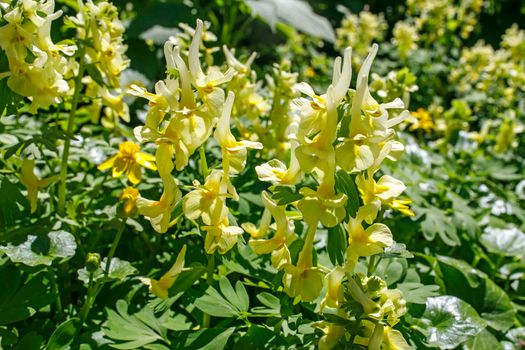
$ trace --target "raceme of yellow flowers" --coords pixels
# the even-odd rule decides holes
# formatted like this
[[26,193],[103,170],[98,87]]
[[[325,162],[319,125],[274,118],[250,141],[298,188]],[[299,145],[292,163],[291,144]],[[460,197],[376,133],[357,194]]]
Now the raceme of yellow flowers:
[[13,1],[9,4],[2,3],[2,16],[5,23],[0,29],[0,46],[7,56],[9,67],[9,72],[0,72],[0,77],[8,79],[7,83],[10,89],[21,96],[29,97],[31,101],[30,111],[34,112],[40,107],[46,107],[55,103],[59,103],[61,98],[69,93],[70,88],[66,79],[74,68],[74,60],[68,60],[76,50],[76,45],[54,44],[50,34],[52,22],[62,15],[61,11],[54,12],[54,0],[44,1],[26,0],[24,1]]
[[[205,70],[199,59],[202,48],[203,22],[199,21],[186,55],[174,39],[164,45],[168,73],[164,80],[157,82],[153,93],[134,85],[129,93],[149,100],[149,108],[144,125],[135,128],[135,135],[139,142],[154,142],[156,146],[156,168],[165,188],[159,200],[146,199],[129,187],[121,196],[126,205],[135,204],[138,212],[149,220],[156,231],[165,233],[179,218],[170,217],[174,207],[181,200],[184,215],[206,232],[205,252],[224,254],[234,246],[244,231],[251,235],[249,243],[256,254],[270,254],[273,268],[284,271],[282,289],[297,301],[315,301],[325,292],[321,305],[322,309],[334,309],[337,316],[353,320],[357,317],[373,321],[363,322],[358,343],[373,348],[388,346],[393,349],[408,347],[401,334],[392,328],[405,312],[405,303],[399,290],[390,290],[380,278],[353,273],[360,258],[368,258],[381,253],[394,243],[392,231],[380,221],[381,213],[388,208],[410,215],[409,200],[398,198],[406,188],[402,182],[388,175],[376,176],[384,159],[397,160],[405,148],[396,139],[395,126],[405,120],[409,114],[400,98],[387,103],[378,103],[371,95],[368,85],[370,69],[378,48],[373,45],[358,74],[355,92],[350,89],[352,72],[351,49],[345,49],[344,58],[335,59],[332,81],[325,94],[318,94],[306,83],[295,84],[292,89],[304,95],[289,101],[288,116],[284,116],[289,153],[289,163],[275,158],[255,168],[260,180],[274,185],[299,186],[306,176],[315,177],[318,187],[299,187],[301,199],[290,204],[303,215],[291,217],[288,205],[279,205],[269,191],[263,191],[262,200],[265,208],[259,225],[244,223],[241,227],[230,224],[228,202],[238,200],[239,196],[231,181],[233,177],[244,170],[249,149],[262,149],[264,143],[248,140],[237,140],[230,130],[244,114],[255,120],[264,110],[250,114],[251,100],[263,98],[250,88],[250,66],[253,56],[244,64],[237,60],[231,51],[224,47],[228,67],[209,66]],[[329,269],[315,264],[313,256],[314,244],[319,227],[328,228],[343,224],[348,236],[346,264]],[[204,183],[195,180],[191,191],[183,196],[172,171],[183,171],[198,148],[202,158],[205,144],[212,138],[220,147],[222,156],[221,167],[204,172]],[[133,169],[144,159],[153,164],[153,160],[140,154],[138,145],[127,142],[121,146],[118,154],[100,165],[102,169],[112,165],[115,177],[126,172],[131,182],[139,178]],[[337,192],[335,175],[338,168],[356,176],[356,184],[363,204],[354,217],[346,214],[347,195]],[[330,349],[346,333],[339,325],[322,322],[317,325],[326,333],[320,341],[320,348]],[[304,244],[296,262],[292,261],[289,245],[299,237],[294,220],[300,219],[308,226],[303,236]],[[148,281],[153,293],[161,297],[166,295],[177,274],[169,274],[172,280]],[[350,299],[362,305],[362,313],[358,315],[346,307]],[[180,272],[183,257],[179,256],[173,269]],[[340,120],[338,111],[345,108],[349,112]],[[270,129],[283,121],[268,124]]]
[[81,4],[77,16],[66,18],[65,22],[76,29],[78,39],[84,40],[90,44],[85,46],[85,64],[80,66],[75,55],[79,48],[70,40],[55,44],[51,37],[51,23],[62,15],[62,11],[54,11],[55,5],[54,0],[24,0],[0,3],[3,24],[0,28],[0,46],[7,56],[10,72],[0,72],[0,78],[7,78],[7,84],[12,91],[31,100],[29,113],[36,113],[38,108],[45,108],[72,98],[74,87],[74,78],[79,75],[82,66],[95,66],[99,77],[96,82],[90,75],[83,78],[82,83],[87,86],[86,96],[92,98],[90,109],[93,119],[97,120],[103,106],[105,115],[113,118],[117,116],[129,122],[129,108],[123,101],[123,92],[120,86],[120,73],[130,64],[125,55],[126,47],[123,43],[124,28],[118,17],[117,7],[105,1],[94,3],[90,0]]
[[[368,84],[370,72],[378,47],[374,44],[360,67],[355,90],[350,89],[352,78],[352,48],[345,48],[343,57],[335,58],[331,83],[321,95],[306,83],[296,83],[297,76],[278,66],[273,77],[274,90],[283,94],[270,103],[258,91],[255,74],[250,67],[255,55],[242,64],[234,55],[233,49],[223,48],[227,64],[224,68],[201,62],[201,51],[210,52],[203,45],[204,23],[198,19],[196,29],[184,31],[192,40],[183,48],[184,40],[173,38],[164,44],[167,73],[166,78],[156,83],[154,93],[133,84],[128,93],[147,100],[149,108],[144,124],[133,131],[138,142],[155,144],[155,155],[141,152],[138,144],[128,140],[121,144],[117,153],[98,166],[100,170],[112,169],[114,178],[125,174],[133,186],[141,182],[142,166],[158,173],[164,187],[160,198],[144,198],[134,186],[124,189],[120,197],[125,215],[139,214],[149,220],[154,230],[163,234],[182,217],[171,217],[175,207],[181,201],[183,215],[205,232],[204,250],[209,254],[223,254],[233,248],[245,230],[251,237],[249,243],[256,254],[270,254],[273,268],[283,271],[282,290],[297,301],[310,302],[321,299],[320,313],[328,310],[360,327],[355,343],[374,349],[406,349],[408,345],[400,333],[393,328],[407,309],[400,290],[390,289],[378,276],[357,274],[355,268],[361,260],[373,265],[373,258],[395,242],[388,226],[380,222],[384,211],[390,208],[410,216],[409,200],[399,198],[406,187],[402,182],[386,174],[378,175],[385,160],[397,160],[405,148],[396,138],[394,127],[405,120],[409,114],[400,98],[381,104],[372,97]],[[8,56],[10,72],[3,74],[12,90],[32,100],[32,111],[67,99],[70,90],[65,78],[77,75],[80,68],[72,58],[77,47],[52,43],[49,33],[51,21],[59,17],[53,2],[25,0],[2,6],[6,24],[0,28],[0,44]],[[120,74],[128,65],[122,40],[123,28],[113,5],[102,1],[96,5],[89,0],[76,16],[68,20],[76,26],[79,38],[92,40],[92,45],[84,50],[86,64],[94,64],[102,77],[103,83],[85,77],[88,96],[102,98],[102,104],[117,116],[127,119],[129,115],[119,80]],[[262,153],[264,147],[275,148],[271,153],[277,158],[255,167],[259,179],[274,185],[261,194],[265,209],[259,224],[245,223],[239,226],[231,219],[229,203],[240,199],[232,180],[245,169],[249,150]],[[332,228],[339,225],[345,229],[348,239],[345,263],[331,268],[317,265],[313,247],[320,228]],[[347,195],[336,190],[336,174],[339,170],[354,175],[362,205],[353,216],[346,209]],[[172,267],[160,280],[144,280],[156,296],[165,298],[184,266],[185,246]],[[200,155],[203,184],[194,179],[190,191],[183,196],[179,182],[173,173],[183,171],[197,151]],[[41,180],[33,173],[34,161],[25,160],[21,174],[34,210],[39,188],[48,185],[54,178]],[[332,349],[341,337],[350,338],[343,326],[324,321],[316,324],[325,334],[319,341],[320,349]],[[301,199],[282,206],[271,196],[277,185],[298,187]],[[218,145],[221,151],[221,166],[207,170],[204,148],[209,142]],[[300,237],[305,242],[295,262],[288,246]],[[278,130],[271,139],[265,138],[260,117],[274,112],[265,125],[266,130]],[[243,128],[242,117],[247,117],[256,128]],[[304,233],[297,229],[297,219],[307,225]],[[305,186],[305,178],[314,179],[314,185]],[[240,138],[233,135],[232,126],[240,130]],[[360,305],[357,310],[348,305]]]

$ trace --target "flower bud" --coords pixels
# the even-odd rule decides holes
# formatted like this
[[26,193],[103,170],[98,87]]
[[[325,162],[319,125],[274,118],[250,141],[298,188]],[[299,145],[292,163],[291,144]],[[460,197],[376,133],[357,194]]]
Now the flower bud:
[[100,254],[96,253],[89,253],[87,254],[86,263],[86,270],[91,273],[93,273],[99,268],[101,259]]

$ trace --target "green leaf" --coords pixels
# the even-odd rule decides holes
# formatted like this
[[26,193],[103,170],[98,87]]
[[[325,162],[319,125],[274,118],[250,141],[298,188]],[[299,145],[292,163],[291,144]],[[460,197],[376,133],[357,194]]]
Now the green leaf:
[[220,278],[219,284],[221,292],[224,296],[232,305],[236,306],[239,311],[244,312],[248,311],[249,307],[249,298],[245,288],[241,281],[237,281],[235,291],[233,288],[227,277],[224,276]]
[[358,210],[360,206],[359,195],[355,183],[355,178],[351,176],[344,170],[341,169],[336,172],[335,180],[336,180],[335,188],[336,187],[338,193],[343,193],[347,196],[346,209],[349,216],[355,217]]
[[36,349],[40,349],[43,341],[43,337],[35,332],[31,332],[27,334],[17,343],[17,344],[14,350],[21,350]]
[[0,272],[0,281],[9,281],[9,283],[3,283],[0,289],[0,325],[8,324],[24,320],[34,315],[40,309],[50,304],[57,296],[50,291],[47,283],[44,283],[44,274],[41,273],[31,276],[27,279],[22,276],[20,270],[15,266],[12,265],[4,268]]
[[507,228],[501,228],[487,227],[484,231],[480,238],[480,241],[487,250],[493,253],[508,256],[520,256],[525,257],[525,233],[524,233],[514,226],[510,225]]
[[249,328],[244,336],[237,340],[233,348],[234,350],[253,349],[260,349],[264,348],[269,349],[275,349],[279,348],[282,349],[289,348],[286,342],[278,332],[277,334],[273,328],[252,324]]
[[[111,261],[108,273],[108,279],[113,280],[122,280],[128,276],[133,275],[137,273],[137,269],[132,266],[128,261],[122,260],[114,256]],[[103,278],[105,269],[107,265],[107,258],[104,258],[101,263],[99,267],[93,274],[93,281],[99,280]],[[89,273],[85,267],[77,271],[79,280],[87,284],[89,283]]]
[[328,228],[327,251],[331,262],[335,265],[341,265],[344,263],[346,247],[347,247],[346,238],[346,233],[344,229],[341,224],[336,225],[336,226]]
[[166,321],[172,316],[170,311],[166,312],[159,318],[155,317],[152,306],[148,304],[135,314],[129,314],[127,302],[123,300],[118,300],[116,304],[116,312],[107,308],[108,317],[107,322],[102,329],[105,335],[116,342],[111,344],[111,346],[118,349],[137,349],[142,347],[149,346],[160,341],[169,344],[166,333],[167,329],[165,326]]
[[406,249],[406,245],[402,243],[399,243],[395,242],[390,246],[385,248],[384,253],[381,254],[381,257],[386,258],[413,258],[414,256],[411,252]]
[[67,348],[73,341],[77,333],[81,326],[79,318],[72,318],[68,320],[61,323],[55,330],[51,336],[47,344],[47,350],[62,350]]
[[239,308],[231,303],[226,299],[222,297],[220,293],[211,286],[206,290],[206,294],[199,298],[195,302],[195,306],[202,311],[212,316],[229,318],[230,317],[237,317],[241,316]]
[[486,322],[479,316],[474,308],[462,300],[453,296],[439,296],[429,298],[426,303],[426,308],[422,318],[422,322],[427,325],[426,332],[428,345],[445,349],[453,349],[480,333],[486,326]]
[[251,9],[254,16],[258,16],[265,20],[273,29],[276,23],[285,23],[307,34],[324,39],[332,43],[335,43],[335,33],[329,21],[325,18],[315,13],[307,2],[299,0],[247,0],[246,3]]
[[281,307],[280,299],[270,293],[266,292],[262,292],[258,294],[257,293],[256,298],[266,307],[255,307],[251,310],[256,313],[261,313],[274,314],[279,315]]
[[[7,227],[12,226],[15,220],[21,217],[22,212],[22,208],[29,206],[26,199],[22,194],[16,185],[9,181],[8,177],[3,177],[0,183],[0,227]],[[1,238],[2,233],[0,233]]]
[[195,282],[206,272],[206,267],[201,264],[194,264],[188,269],[184,269],[177,278],[176,282],[169,290],[169,296],[173,296],[185,291],[192,287]]
[[48,236],[42,236],[28,235],[27,240],[19,245],[15,246],[10,243],[6,246],[0,246],[0,252],[4,253],[15,263],[22,263],[29,266],[45,265],[50,266],[53,260],[57,258],[65,260],[72,257],[75,253],[77,245],[75,239],[71,233],[62,230],[49,232]]
[[288,186],[275,186],[272,190],[272,194],[271,196],[273,200],[275,200],[278,205],[286,205],[301,199],[303,198],[303,196],[293,190]]
[[455,295],[470,303],[487,322],[490,327],[499,330],[505,330],[509,328],[513,325],[513,318],[517,311],[515,309],[509,296],[484,273],[474,268],[465,262],[445,256],[438,256],[437,259],[439,268],[438,275],[441,280],[447,294]]
[[421,223],[421,229],[426,240],[433,241],[437,233],[444,243],[450,246],[457,246],[461,244],[460,240],[458,236],[456,227],[452,224],[452,220],[441,210],[437,208],[424,208],[425,218]]
[[224,349],[226,345],[229,338],[235,330],[234,326],[225,330],[218,335],[214,338],[206,345],[197,349],[201,350],[220,350]]
[[234,289],[226,276],[222,276],[219,281],[219,285],[220,289],[221,292],[228,301],[235,305],[240,305],[240,301]]
[[246,311],[248,311],[249,307],[249,297],[243,283],[241,281],[237,281],[235,287],[236,293],[240,302],[239,306],[241,310]]
[[18,330],[15,328],[11,328],[11,329],[5,326],[0,326],[0,347],[10,345],[10,346],[15,344],[19,341]]
[[387,284],[389,286],[395,283],[401,279],[407,267],[407,263],[405,259],[382,259],[378,264],[375,271],[375,275],[381,277]]
[[468,341],[463,344],[463,350],[497,350],[502,349],[501,345],[493,334],[488,331],[489,330],[484,329],[484,330],[474,337],[469,339]]
[[103,78],[96,64],[86,64],[85,67],[86,70],[89,75],[96,83],[102,87],[104,87],[108,84],[105,83]]
[[188,349],[209,350],[221,350],[225,348],[228,340],[235,330],[235,327],[229,328],[219,328],[205,329],[191,334],[186,343],[184,347]]
[[202,311],[216,317],[240,317],[248,311],[249,307],[249,297],[243,284],[239,281],[237,281],[235,290],[227,278],[224,276],[220,279],[219,284],[222,295],[212,287],[210,287],[206,290],[206,294],[196,300],[195,305],[198,308]]
[[396,288],[402,291],[404,300],[408,303],[421,304],[425,304],[428,298],[439,295],[438,291],[440,286],[436,285],[426,285],[416,282],[405,282],[396,284]]

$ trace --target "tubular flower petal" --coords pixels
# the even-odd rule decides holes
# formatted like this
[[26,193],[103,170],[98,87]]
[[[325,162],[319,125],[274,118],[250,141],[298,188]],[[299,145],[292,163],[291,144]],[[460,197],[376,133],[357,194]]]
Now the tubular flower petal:
[[382,253],[385,247],[388,247],[393,244],[393,239],[391,231],[386,225],[379,223],[375,223],[365,229],[362,224],[364,212],[360,209],[357,214],[357,218],[350,217],[347,225],[348,233],[348,240],[349,244],[348,251],[349,255],[358,256],[370,256]]
[[[286,213],[285,206],[278,206],[276,202],[274,202],[266,191],[263,191],[262,195],[262,199],[265,206],[265,212],[269,213],[275,220],[275,225],[271,226],[276,229],[273,237],[269,239],[264,239],[252,236],[249,242],[249,244],[256,254],[267,254],[272,253],[272,263],[274,267],[279,268],[290,262],[290,255],[286,245],[291,244],[296,237],[294,230],[294,225],[292,221],[287,218]],[[263,214],[263,221],[260,227],[264,227],[269,224],[269,218],[266,218]]]
[[234,226],[230,226],[227,217],[226,217],[219,223],[215,225],[203,226],[202,229],[206,232],[205,245],[205,249],[208,254],[213,254],[216,250],[221,254],[225,254],[229,250],[237,243],[238,237],[240,235],[244,232],[240,227]]
[[139,197],[137,200],[137,206],[139,213],[144,216],[150,221],[152,226],[157,232],[162,233],[166,232],[175,222],[171,222],[171,214],[176,204],[181,198],[181,193],[177,186],[174,178],[170,175],[162,177],[164,189],[159,201],[154,201]]
[[38,193],[40,189],[47,186],[59,178],[58,174],[44,179],[40,179],[34,174],[35,160],[26,158],[23,161],[21,169],[20,178],[20,182],[26,187],[27,191],[27,196],[30,203],[31,213],[35,212],[37,208]]
[[225,195],[227,185],[222,177],[224,177],[221,171],[214,170],[206,179],[205,184],[190,192],[184,197],[183,204],[183,210],[185,215],[188,219],[195,220],[200,217],[201,217],[205,225],[211,225],[223,221],[226,217],[228,212]]
[[264,148],[260,142],[246,141],[237,141],[231,132],[230,127],[230,119],[235,96],[233,92],[229,92],[220,118],[214,135],[221,146],[222,152],[222,156],[223,168],[226,174],[239,174],[244,168],[246,163],[247,153],[247,148],[260,149]]
[[163,299],[167,299],[169,296],[169,289],[173,286],[184,267],[184,263],[186,250],[186,245],[184,245],[178,255],[175,262],[171,268],[158,280],[145,278],[141,278],[142,282],[150,287],[150,292],[156,296]]

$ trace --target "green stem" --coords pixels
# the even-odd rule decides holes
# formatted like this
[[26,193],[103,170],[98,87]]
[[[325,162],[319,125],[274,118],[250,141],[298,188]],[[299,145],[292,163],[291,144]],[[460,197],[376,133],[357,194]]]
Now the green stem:
[[123,218],[119,229],[114,239],[107,257],[107,261],[104,272],[104,280],[108,277],[110,268],[111,261],[118,245],[122,236],[124,229],[126,225],[125,224],[126,219],[124,218]]
[[206,177],[207,177],[209,173],[209,169],[207,163],[204,146],[201,146],[199,150],[200,160],[200,170],[203,177],[204,182],[206,181]]
[[374,272],[375,268],[375,255],[371,255],[369,260],[367,272],[367,276],[371,276]]
[[[210,286],[212,286],[213,282],[213,275],[215,268],[215,256],[213,252],[212,254],[208,254],[208,261],[207,272],[206,283]],[[203,328],[209,328],[211,320],[211,316],[207,313],[204,313],[203,318]]]
[[79,314],[80,322],[80,326],[77,332],[77,335],[80,330],[80,329],[85,322],[86,320],[92,305],[93,283],[93,275],[92,271],[89,275],[88,290],[87,297],[86,295],[86,300]]
[[57,316],[60,321],[62,319],[63,311],[60,292],[56,279],[58,278],[58,272],[56,278],[55,275],[50,271],[52,270],[48,270],[48,274],[53,291],[56,293],[56,300]]
[[[61,160],[60,175],[60,181],[58,193],[58,200],[57,211],[60,216],[64,216],[66,193],[66,185],[68,166],[68,160],[74,124],[74,121],[80,97],[80,91],[82,86],[81,81],[85,68],[85,45],[82,44],[79,51],[79,67],[78,74],[75,79],[75,86],[72,103],[68,119],[66,135],[66,139],[64,143],[64,147]],[[88,36],[89,26],[86,30],[86,39]]]
[[104,270],[104,276],[100,279],[93,285],[93,275],[91,272],[88,287],[88,293],[86,297],[86,301],[79,314],[79,317],[81,321],[81,326],[85,323],[96,298],[107,280],[109,274],[110,264],[115,252],[118,245],[121,239],[125,226],[125,218],[121,220],[121,225],[114,239],[106,260],[106,264]]

